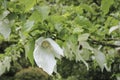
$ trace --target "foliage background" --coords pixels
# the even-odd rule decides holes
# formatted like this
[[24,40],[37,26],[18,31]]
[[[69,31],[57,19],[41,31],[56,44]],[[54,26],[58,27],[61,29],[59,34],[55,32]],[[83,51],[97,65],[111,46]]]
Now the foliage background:
[[[36,70],[29,67],[35,66],[33,56],[34,44],[35,40],[42,36],[47,38],[47,37],[51,38],[57,42],[64,50],[64,57],[60,60],[58,60],[57,67],[58,72],[56,75],[54,72],[53,76],[49,76],[49,79],[56,80],[88,80],[86,79],[93,80],[119,80],[120,76],[120,61],[119,57],[120,49],[120,27],[119,23],[120,17],[120,0],[64,0],[0,0],[0,75],[1,75],[0,79],[5,80],[10,80],[16,79],[14,80],[19,80],[23,79],[21,75],[24,74],[24,68],[28,68],[28,73],[30,73],[29,78],[24,78],[33,80],[32,78],[36,76],[32,75]],[[23,70],[23,73],[19,72]],[[39,77],[41,75],[41,74],[37,76]],[[35,73],[38,74],[38,72]]]

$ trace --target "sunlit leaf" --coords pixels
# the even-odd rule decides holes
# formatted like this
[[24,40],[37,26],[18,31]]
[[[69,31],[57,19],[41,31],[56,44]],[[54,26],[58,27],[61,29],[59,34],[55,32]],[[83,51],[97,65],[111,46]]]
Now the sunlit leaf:
[[50,10],[49,6],[37,6],[36,8],[40,14],[41,16],[42,21],[46,19],[47,18],[50,11]]
[[75,23],[80,24],[78,25],[83,26],[92,27],[92,23],[86,18],[83,16],[79,16],[79,15],[75,18],[74,22],[75,20]]
[[78,41],[83,42],[81,41],[86,41],[88,38],[90,34],[89,33],[85,33],[78,36]]
[[87,68],[88,71],[89,69],[89,68],[88,64],[85,60],[81,55],[80,53],[81,53],[78,48],[76,51],[74,51],[76,55],[76,61],[82,61],[85,65]]
[[29,40],[25,45],[25,53],[27,58],[28,58],[32,65],[34,65],[34,63],[33,53],[34,49],[34,44],[35,44],[33,39]]
[[22,4],[26,7],[24,8],[26,13],[27,12],[30,10],[32,9],[30,8],[34,8],[32,7],[36,4],[36,0],[19,0],[21,4]]
[[97,50],[94,49],[95,58],[101,69],[103,72],[103,70],[105,66],[106,60],[105,56],[101,51]]
[[0,61],[0,76],[7,71],[9,71],[10,67],[11,58],[7,56],[2,60],[4,61]]
[[27,20],[27,21],[24,25],[22,29],[25,33],[26,32],[30,31],[34,24],[34,21],[31,21]]
[[0,20],[3,20],[10,12],[7,10],[6,9],[3,13],[3,14],[0,15]]
[[108,0],[110,1],[106,0],[102,0],[101,3],[101,8],[105,15],[106,14],[108,13],[110,8],[114,2],[114,0]]
[[83,29],[79,27],[75,27],[77,28],[74,28],[73,33],[75,34],[79,34],[84,31],[83,30]]
[[0,33],[3,35],[5,39],[8,38],[11,32],[11,27],[10,29],[9,22],[7,21],[0,21]]
[[86,4],[81,4],[80,7],[92,13],[96,13],[95,12],[92,7]]
[[88,42],[82,41],[84,42],[80,41],[79,40],[79,45],[80,45],[84,48],[89,50],[93,50],[93,49],[89,44]]
[[36,9],[29,18],[29,20],[37,22],[41,22],[45,20],[48,16],[50,10],[48,9],[51,9],[47,6],[38,6],[34,9]]

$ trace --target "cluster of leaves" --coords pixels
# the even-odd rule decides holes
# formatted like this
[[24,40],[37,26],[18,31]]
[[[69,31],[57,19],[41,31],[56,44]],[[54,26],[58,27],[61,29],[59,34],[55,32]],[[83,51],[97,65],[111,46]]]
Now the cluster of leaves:
[[[103,71],[104,73],[104,69],[110,72],[111,71],[112,63],[114,63],[116,57],[119,57],[120,49],[120,33],[119,35],[120,29],[119,22],[120,14],[119,9],[120,11],[120,0],[88,0],[90,1],[84,0],[75,0],[77,1],[71,0],[1,0],[0,3],[0,50],[1,48],[0,60],[0,67],[3,66],[4,68],[5,69],[0,69],[0,75],[4,73],[6,67],[8,71],[10,67],[10,64],[7,64],[12,60],[17,60],[18,57],[20,57],[20,53],[25,53],[26,57],[28,58],[32,65],[34,65],[33,52],[33,51],[35,47],[35,40],[36,40],[40,37],[52,38],[55,41],[63,48],[64,52],[64,57],[69,60],[75,60],[75,62],[83,62],[87,68],[85,69],[90,70],[91,68],[90,64],[89,66],[89,61],[93,61],[92,65],[93,64],[95,68],[99,66],[102,72]],[[10,61],[6,63],[6,62],[3,61],[10,56]],[[113,76],[117,76],[118,79],[119,77],[119,73],[115,73],[111,75]],[[71,77],[67,80],[69,80],[73,79],[73,77]],[[59,66],[63,65],[62,62]],[[2,65],[1,64],[5,64],[6,65]],[[8,46],[3,46],[6,45]]]

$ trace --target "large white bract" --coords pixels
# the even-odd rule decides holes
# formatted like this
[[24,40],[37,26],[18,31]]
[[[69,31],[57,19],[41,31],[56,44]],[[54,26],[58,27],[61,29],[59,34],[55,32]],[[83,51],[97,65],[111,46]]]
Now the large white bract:
[[34,59],[38,67],[39,66],[41,68],[50,75],[55,71],[56,63],[57,62],[55,58],[55,57],[60,59],[62,54],[63,57],[63,51],[60,47],[55,41],[50,38],[46,38],[40,37],[40,38],[36,40],[35,45],[34,54],[33,52]]

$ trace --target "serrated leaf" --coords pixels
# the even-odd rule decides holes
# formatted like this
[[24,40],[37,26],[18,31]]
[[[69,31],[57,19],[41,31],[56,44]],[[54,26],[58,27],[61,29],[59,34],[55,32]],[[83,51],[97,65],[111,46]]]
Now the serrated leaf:
[[106,0],[102,0],[101,3],[101,10],[103,11],[104,15],[108,13],[110,8],[114,2],[114,0],[108,0],[110,1]]
[[53,15],[49,16],[49,19],[48,20],[53,24],[63,23],[62,22],[66,19],[62,16],[58,15]]
[[47,18],[50,11],[50,10],[49,6],[38,6],[40,7],[36,7],[36,8],[40,14],[42,18],[41,17],[42,21],[46,19]]
[[95,12],[92,7],[86,4],[81,4],[80,7],[90,12],[95,14]]
[[42,20],[41,14],[37,11],[34,11],[30,17],[29,18],[30,21],[41,22]]
[[2,62],[0,60],[0,77],[5,71],[5,69]]
[[4,61],[0,61],[0,76],[7,71],[9,71],[10,67],[11,58],[7,56],[2,60]]
[[79,15],[75,18],[74,22],[80,25],[81,26],[92,27],[92,23],[86,18],[83,16],[79,16]]
[[83,41],[85,42],[81,42],[80,40],[79,45],[82,45],[82,47],[89,50],[93,50],[93,48],[88,44],[90,43]]
[[19,0],[20,3],[25,6],[24,9],[25,12],[29,12],[27,11],[31,10],[31,8],[33,8],[36,3],[36,0]]
[[84,31],[83,30],[83,29],[79,27],[75,27],[73,30],[73,34],[79,34]]
[[34,9],[36,9],[33,13],[29,18],[30,21],[41,22],[45,20],[47,18],[50,11],[50,8],[47,6],[39,6],[38,8],[38,6]]
[[7,10],[5,10],[0,16],[0,20],[3,20],[10,12]]
[[80,53],[81,53],[78,48],[76,51],[73,52],[76,54],[76,61],[82,61],[85,65],[87,68],[88,71],[89,69],[89,68],[88,64],[81,55]]
[[78,36],[78,41],[83,42],[81,41],[86,41],[88,38],[90,34],[89,33],[85,33]]
[[23,32],[27,32],[31,30],[31,29],[34,25],[34,21],[31,21],[27,20],[27,21],[24,25],[22,29]]
[[11,32],[11,29],[9,25],[9,22],[4,21],[0,21],[0,32],[4,37],[5,39],[8,38]]
[[25,52],[26,56],[29,60],[33,67],[34,63],[34,60],[33,55],[34,47],[35,43],[33,39],[32,39],[28,41],[24,47],[25,47]]
[[36,64],[46,72],[50,75],[54,72],[52,71],[55,71],[56,64],[57,60],[56,62],[55,57],[60,58],[60,55],[63,55],[63,51],[56,42],[55,42],[50,38],[46,38],[40,37],[40,38],[36,40],[35,45],[34,53],[33,53]]

